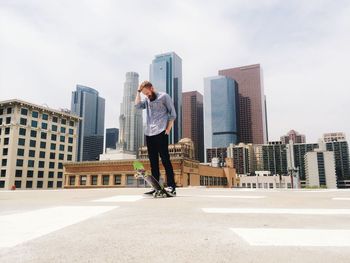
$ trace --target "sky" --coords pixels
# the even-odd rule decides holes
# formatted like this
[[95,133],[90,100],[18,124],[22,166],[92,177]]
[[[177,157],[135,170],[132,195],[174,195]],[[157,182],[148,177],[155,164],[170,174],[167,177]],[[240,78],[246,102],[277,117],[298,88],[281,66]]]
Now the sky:
[[70,108],[71,94],[78,84],[91,87],[99,91],[100,96],[106,99],[105,128],[119,127],[119,115],[126,72],[133,71],[140,73],[140,81],[149,79],[149,66],[156,54],[174,51],[182,58],[183,76],[183,91],[197,90],[203,94],[203,78],[218,75],[217,70],[259,63],[263,69],[264,88],[267,101],[269,140],[277,140],[292,129],[306,135],[307,142],[316,142],[325,132],[345,132],[348,139],[350,135],[350,66],[350,1],[334,0],[297,0],[293,1],[281,0],[181,0],[173,1],[159,0],[129,1],[107,0],[62,0],[58,1],[44,0],[0,0],[0,101],[16,98],[57,109]]

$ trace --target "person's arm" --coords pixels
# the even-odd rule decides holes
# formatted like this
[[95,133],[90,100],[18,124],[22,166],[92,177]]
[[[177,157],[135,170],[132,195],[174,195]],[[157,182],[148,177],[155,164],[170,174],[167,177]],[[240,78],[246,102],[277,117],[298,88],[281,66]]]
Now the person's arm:
[[165,132],[167,135],[171,133],[170,132],[173,126],[175,120],[177,116],[176,113],[173,102],[169,95],[166,95],[166,102],[165,104],[168,110],[169,117],[168,118],[167,126]]
[[141,101],[141,97],[140,93],[142,92],[137,91],[137,93],[135,99],[135,107],[138,109],[145,109],[146,107],[145,101]]

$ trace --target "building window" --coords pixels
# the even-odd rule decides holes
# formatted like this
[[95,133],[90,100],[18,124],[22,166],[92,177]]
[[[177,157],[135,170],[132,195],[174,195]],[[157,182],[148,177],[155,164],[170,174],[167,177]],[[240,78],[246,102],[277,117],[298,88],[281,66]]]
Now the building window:
[[67,155],[67,159],[68,161],[72,161],[72,155]]
[[22,170],[16,170],[15,173],[15,177],[22,177]]
[[17,159],[16,162],[16,166],[19,167],[23,167],[23,159]]
[[48,120],[48,114],[43,113],[42,116],[43,121],[44,120]]
[[44,168],[45,166],[45,162],[43,161],[39,161],[39,163],[38,167],[40,168]]
[[[4,145],[8,145],[9,143],[9,138],[4,138]],[[20,139],[19,138],[19,140],[20,140]]]
[[27,116],[28,114],[28,109],[24,108],[21,108],[21,115]]
[[48,188],[53,188],[53,181],[48,181]]
[[74,134],[74,130],[70,128],[69,130],[69,134],[72,135]]
[[40,142],[40,147],[41,149],[45,149],[46,147],[46,142]]
[[57,125],[52,125],[52,131],[57,131]]
[[64,151],[65,150],[65,146],[64,145],[60,145],[59,148],[60,151]]
[[48,177],[50,178],[54,178],[54,172],[52,171],[50,171]]
[[[19,135],[25,136],[26,134],[26,129],[22,128],[20,128],[19,131]],[[5,133],[6,135],[6,131],[5,129]]]
[[38,171],[38,178],[43,178],[44,176],[44,171]]
[[4,169],[2,169],[0,175],[2,177],[6,177],[6,170]]
[[121,175],[116,175],[114,176],[115,178],[115,185],[121,185]]
[[34,118],[38,118],[39,113],[37,111],[33,111],[32,114],[33,119]]
[[62,178],[63,177],[63,173],[61,172],[56,173],[58,174],[57,178]]
[[9,135],[10,133],[10,128],[8,127],[6,128],[5,129],[5,135]]
[[66,119],[61,119],[61,124],[66,125]]
[[34,140],[30,140],[30,147],[36,147],[36,141]]
[[39,154],[39,158],[45,158],[45,152],[44,151],[40,151]]
[[4,109],[2,107],[0,110],[0,115],[3,115],[4,111]]
[[74,186],[75,184],[75,176],[69,176],[69,184],[70,186]]
[[21,187],[21,183],[23,182],[19,181],[15,181],[15,187],[20,189]]
[[91,185],[97,185],[98,177],[97,175],[92,175],[91,178]]
[[27,119],[23,118],[20,118],[20,125],[25,125],[23,126],[27,125]]
[[41,139],[45,139],[43,140],[47,139],[47,133],[43,132],[41,132]]
[[49,162],[49,167],[50,169],[54,169],[55,167],[55,162]]
[[38,126],[38,122],[34,120],[31,121],[31,126],[36,128]]
[[65,140],[65,136],[60,136],[60,142],[63,142],[64,144]]
[[50,155],[50,159],[55,159],[55,153],[51,152]]
[[57,181],[57,188],[62,188],[62,181]]
[[37,131],[31,130],[30,136],[34,138],[38,137],[37,136]]
[[269,188],[272,189],[273,189],[273,183],[269,183]]
[[53,134],[51,136],[51,141],[56,141],[57,139],[57,135]]
[[66,128],[65,127],[61,127],[60,131],[62,132],[60,133],[65,133],[66,132]]
[[103,185],[109,185],[109,177],[111,176],[107,175],[103,175]]
[[27,173],[27,177],[33,177],[34,173],[34,171],[30,170],[28,170]]
[[63,169],[63,163],[59,162],[61,163],[58,163],[58,169]]
[[55,143],[51,143],[50,148],[51,150],[55,150],[56,148],[56,144]]
[[24,156],[24,149],[19,149],[21,148],[17,149],[17,156]]
[[26,188],[32,188],[32,186],[33,182],[31,181],[26,181]]
[[35,157],[35,150],[29,150],[29,157]]
[[80,178],[80,185],[86,185],[87,177],[86,175],[81,175]]
[[68,152],[72,152],[73,151],[73,147],[72,146],[68,146]]
[[7,117],[6,120],[6,124],[10,124],[11,122],[11,117]]
[[68,143],[72,144],[73,142],[73,138],[71,137],[68,138]]
[[0,188],[4,188],[5,186],[5,181],[0,181]]
[[59,160],[64,160],[64,154],[59,154]]
[[52,122],[57,123],[58,121],[58,117],[54,116],[52,118]]
[[48,124],[44,122],[42,122],[41,127],[42,129],[47,130]]
[[37,188],[43,188],[43,181],[37,181]]
[[2,159],[2,166],[7,166],[7,159]]
[[8,154],[8,148],[3,148],[3,156],[7,156]]
[[69,126],[74,127],[74,123],[75,125],[74,121],[70,121],[69,124]]
[[0,119],[0,125],[4,124],[3,123],[3,119],[1,117]]
[[133,185],[135,181],[134,175],[126,175],[127,181],[127,185]]
[[28,167],[34,167],[34,165],[35,161],[33,160],[28,160]]

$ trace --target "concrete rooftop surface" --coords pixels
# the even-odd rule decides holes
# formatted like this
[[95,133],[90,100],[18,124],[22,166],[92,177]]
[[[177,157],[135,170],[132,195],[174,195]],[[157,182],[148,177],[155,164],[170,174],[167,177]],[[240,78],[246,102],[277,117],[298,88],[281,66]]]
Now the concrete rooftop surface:
[[142,195],[145,189],[135,188],[115,189],[83,189],[0,191],[0,262],[186,262],[334,262],[350,262],[350,190],[280,190],[193,188],[178,188],[176,198],[156,199]]

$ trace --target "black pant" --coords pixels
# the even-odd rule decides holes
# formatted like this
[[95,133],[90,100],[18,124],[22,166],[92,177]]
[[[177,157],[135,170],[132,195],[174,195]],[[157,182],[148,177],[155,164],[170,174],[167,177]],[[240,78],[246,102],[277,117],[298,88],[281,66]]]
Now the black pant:
[[152,136],[146,136],[146,141],[151,168],[151,171],[154,178],[159,181],[160,177],[159,164],[159,155],[160,155],[162,163],[165,169],[166,173],[167,181],[167,185],[175,188],[176,186],[174,179],[174,174],[172,165],[170,159],[168,148],[168,136],[164,131],[159,134]]

